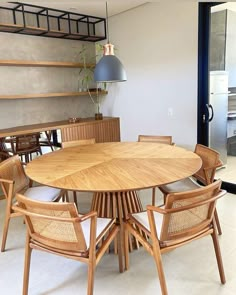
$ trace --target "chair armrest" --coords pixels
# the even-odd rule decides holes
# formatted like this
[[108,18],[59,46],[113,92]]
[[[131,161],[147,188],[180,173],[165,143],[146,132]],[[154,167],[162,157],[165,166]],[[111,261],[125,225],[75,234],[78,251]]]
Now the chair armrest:
[[22,213],[24,215],[25,215],[37,218],[41,218],[43,219],[55,221],[68,222],[74,223],[81,220],[81,218],[79,217],[67,217],[63,217],[51,216],[43,215],[36,213],[30,212],[20,207],[16,204],[17,205],[12,206],[12,209],[17,212]]
[[90,212],[86,214],[79,217],[81,222],[82,222],[93,217],[97,217],[97,212],[95,211],[91,211],[93,212]]
[[147,206],[147,210],[149,210],[157,212],[161,214],[166,214],[175,213],[187,210],[204,205],[211,202],[216,200],[222,197],[228,192],[224,190],[220,190],[217,194],[217,195],[213,197],[206,200],[195,202],[191,204],[184,206],[176,208],[164,209],[162,209],[162,208],[149,205]]
[[147,210],[149,210],[157,212],[161,214],[167,214],[167,212],[168,214],[167,209],[154,206],[150,205],[147,205]]
[[219,162],[215,165],[210,167],[205,167],[202,169],[206,171],[218,168],[223,166],[223,164],[221,161]]
[[0,178],[0,182],[6,182],[4,183],[14,184],[14,181],[13,180],[9,180]]

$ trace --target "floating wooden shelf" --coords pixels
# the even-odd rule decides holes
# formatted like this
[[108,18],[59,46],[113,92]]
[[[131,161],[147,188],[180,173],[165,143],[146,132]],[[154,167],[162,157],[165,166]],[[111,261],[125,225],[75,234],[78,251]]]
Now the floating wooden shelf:
[[[4,95],[0,94],[0,100],[9,100],[22,99],[41,98],[59,97],[72,96],[82,96],[89,95],[89,93],[87,92],[60,92],[58,93],[50,93],[32,94],[28,94],[10,95]],[[99,94],[104,94],[102,95],[109,93],[106,91],[99,91]],[[96,95],[96,91],[91,91],[90,93],[94,95]]]
[[13,24],[6,24],[0,23],[0,30],[4,32],[12,32],[14,33],[19,31],[22,27],[21,25]]
[[[84,66],[84,64],[83,63],[71,62],[63,62],[45,61],[30,61],[24,60],[0,60],[0,66],[23,66],[28,67],[26,66],[33,67],[59,67],[78,68],[83,68]],[[89,68],[94,68],[95,66],[95,64],[86,64],[86,67]]]

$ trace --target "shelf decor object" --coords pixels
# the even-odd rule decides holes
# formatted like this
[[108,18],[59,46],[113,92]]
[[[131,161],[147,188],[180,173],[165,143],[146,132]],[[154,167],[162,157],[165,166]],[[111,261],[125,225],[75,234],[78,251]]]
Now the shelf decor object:
[[104,54],[103,56],[98,63],[95,68],[94,75],[94,80],[97,82],[119,82],[126,81],[127,79],[125,70],[122,64],[118,58],[114,55],[114,45],[110,43],[109,38],[108,17],[108,12],[107,1],[106,4],[106,28],[108,40],[108,43],[104,45]]
[[[107,39],[106,38],[106,22],[105,18],[82,14],[61,10],[30,4],[17,2],[8,2],[0,5],[0,11],[4,9],[4,14],[9,19],[9,23],[0,23],[0,32],[14,33],[58,38],[95,42]],[[96,30],[99,26],[99,32],[102,31],[101,35],[96,34]]]

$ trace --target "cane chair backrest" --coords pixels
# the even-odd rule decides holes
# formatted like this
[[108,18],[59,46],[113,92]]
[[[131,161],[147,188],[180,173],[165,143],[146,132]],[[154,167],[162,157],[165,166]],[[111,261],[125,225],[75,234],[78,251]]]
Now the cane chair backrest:
[[74,203],[64,203],[42,202],[32,200],[23,196],[24,195],[17,194],[18,206],[24,210],[25,220],[28,226],[29,234],[34,241],[34,243],[38,243],[46,247],[52,248],[65,251],[74,251],[84,253],[87,251],[87,247],[81,225],[80,218]]
[[10,183],[4,182],[1,181],[1,179],[12,181],[13,187],[12,196],[13,196],[18,192],[22,191],[23,189],[29,185],[29,180],[26,175],[23,168],[22,164],[18,155],[15,155],[0,163],[0,179],[1,187],[6,198],[9,196],[10,191],[11,187]]
[[202,160],[202,165],[201,167],[194,175],[195,178],[205,185],[212,183],[214,180],[216,169],[218,167],[222,166],[222,164],[220,160],[220,154],[216,151],[210,148],[200,144],[197,144],[194,152],[198,155],[199,155]]
[[221,195],[220,191],[221,181],[220,179],[212,184],[198,189],[187,192],[173,193],[168,195],[166,199],[166,203],[165,208],[168,213],[163,215],[163,219],[161,232],[160,239],[163,243],[168,244],[168,241],[175,241],[179,239],[188,239],[188,237],[196,236],[202,231],[208,227],[209,227],[213,219],[216,201]]
[[16,153],[27,152],[35,151],[40,150],[40,142],[39,144],[40,133],[32,133],[34,134],[30,134],[18,136],[16,138],[16,144],[15,151]]

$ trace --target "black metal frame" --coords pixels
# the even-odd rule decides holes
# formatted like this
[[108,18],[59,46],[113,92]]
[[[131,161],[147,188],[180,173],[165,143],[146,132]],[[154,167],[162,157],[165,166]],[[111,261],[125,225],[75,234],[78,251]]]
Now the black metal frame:
[[[106,39],[106,19],[104,18],[88,15],[71,12],[57,9],[49,8],[41,6],[23,3],[15,2],[7,2],[16,6],[12,7],[8,7],[0,6],[0,9],[8,10],[12,12],[13,22],[13,26],[11,31],[11,25],[0,24],[0,31],[7,32],[35,35],[39,36],[48,37],[60,38],[94,42],[104,40]],[[35,18],[37,25],[36,27],[27,27],[26,20],[26,15],[28,14],[35,16]],[[51,30],[50,19],[57,19],[57,30]],[[103,34],[99,36],[96,33],[96,25],[102,26],[103,30]],[[44,18],[46,22],[46,28],[40,27],[40,18]],[[61,31],[61,24],[63,20],[68,28],[68,31]],[[17,24],[17,13],[22,15],[22,20],[23,24]],[[86,27],[86,33],[81,33],[81,26]],[[76,24],[75,25],[76,30],[74,33],[72,30],[72,23]],[[32,11],[33,8],[36,11]]]
[[[209,129],[208,122],[208,113],[206,109],[206,104],[208,103],[209,91],[209,45],[210,23],[210,10],[212,6],[219,5],[225,2],[205,2],[203,3],[199,3],[199,20],[198,43],[198,121],[197,142],[208,146],[208,135]],[[226,190],[231,193],[236,194],[236,184],[223,181],[222,188]],[[205,116],[205,124],[203,121],[203,116]]]

